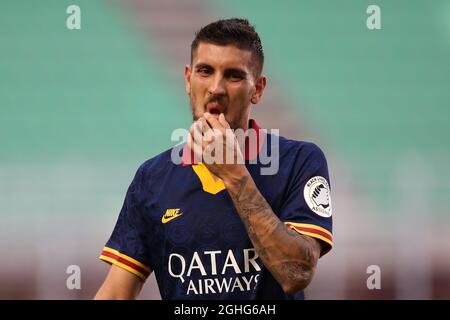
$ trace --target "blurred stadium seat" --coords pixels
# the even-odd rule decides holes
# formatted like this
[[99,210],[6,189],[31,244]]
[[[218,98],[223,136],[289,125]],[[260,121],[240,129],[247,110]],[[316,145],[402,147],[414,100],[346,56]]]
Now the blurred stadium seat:
[[[382,10],[382,30],[370,31],[365,26],[367,1],[285,1],[201,1],[143,1],[77,1],[82,13],[82,30],[68,31],[65,25],[66,9],[71,0],[31,2],[6,0],[2,2],[0,14],[0,255],[11,257],[0,261],[0,299],[87,299],[92,298],[108,269],[97,258],[114,225],[127,187],[140,163],[173,145],[169,137],[174,128],[188,127],[191,118],[182,78],[184,64],[189,62],[189,49],[195,29],[219,17],[247,17],[256,27],[262,39],[266,57],[265,73],[269,76],[268,89],[261,104],[255,107],[254,115],[265,128],[280,128],[283,135],[316,142],[326,153],[330,167],[333,200],[335,249],[322,259],[315,279],[307,292],[309,299],[450,298],[450,221],[448,196],[450,192],[449,147],[450,89],[450,7],[447,1],[376,1]],[[65,286],[66,268],[72,264],[81,265],[83,290],[68,291]],[[366,286],[366,268],[373,263],[382,268],[382,290],[369,291]],[[155,282],[151,278],[141,298],[159,298]]]

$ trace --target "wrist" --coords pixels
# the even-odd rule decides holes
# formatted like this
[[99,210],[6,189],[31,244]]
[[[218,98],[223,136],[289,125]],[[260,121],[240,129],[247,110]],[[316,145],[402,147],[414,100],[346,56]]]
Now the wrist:
[[243,179],[247,178],[251,178],[251,176],[247,169],[244,165],[240,165],[233,170],[228,172],[228,174],[222,179],[226,188],[229,189],[234,187],[240,185]]

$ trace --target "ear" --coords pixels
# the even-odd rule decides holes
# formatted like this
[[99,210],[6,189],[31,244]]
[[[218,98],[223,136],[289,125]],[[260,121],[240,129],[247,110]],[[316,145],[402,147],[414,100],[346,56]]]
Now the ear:
[[266,86],[266,82],[267,80],[265,76],[263,75],[261,75],[255,82],[255,91],[252,96],[251,101],[251,103],[256,104],[261,100],[264,90]]
[[191,67],[188,63],[186,66],[185,64],[185,70],[184,74],[185,86],[186,93],[189,95],[191,94],[191,88],[190,81],[191,71]]

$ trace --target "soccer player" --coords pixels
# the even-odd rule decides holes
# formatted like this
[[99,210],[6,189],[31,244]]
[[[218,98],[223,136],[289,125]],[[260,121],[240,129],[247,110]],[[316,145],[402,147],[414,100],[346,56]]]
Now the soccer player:
[[[185,81],[194,119],[186,144],[172,148],[143,163],[137,171],[128,191],[114,230],[100,256],[101,259],[111,264],[111,268],[95,299],[132,299],[137,297],[147,277],[154,271],[162,299],[304,299],[303,291],[312,280],[319,258],[332,248],[332,216],[329,178],[326,160],[322,151],[313,143],[292,140],[263,131],[254,120],[249,118],[251,106],[259,102],[266,86],[266,78],[262,73],[264,58],[260,37],[246,19],[227,19],[211,23],[197,32],[191,46],[191,63],[185,67]],[[279,163],[269,174],[263,174],[267,165],[266,156]],[[223,145],[222,154],[205,153],[211,145]],[[237,138],[237,129],[249,133],[242,139]],[[231,161],[210,161],[214,155]],[[173,160],[178,157],[183,159],[181,163]]]

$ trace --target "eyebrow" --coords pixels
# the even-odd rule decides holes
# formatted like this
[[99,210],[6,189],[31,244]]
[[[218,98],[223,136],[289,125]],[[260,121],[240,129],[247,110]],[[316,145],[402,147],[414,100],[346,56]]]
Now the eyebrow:
[[239,76],[245,78],[247,76],[247,72],[245,70],[238,68],[228,68],[230,69],[226,69],[224,73],[226,77],[227,76],[232,75]]
[[202,68],[213,69],[215,69],[212,66],[206,63],[199,63],[195,65],[195,69],[197,69],[197,70]]
[[[225,75],[229,75],[231,74],[238,75],[244,77],[249,73],[240,68],[226,68],[224,72]],[[202,68],[206,68],[212,70],[214,70],[214,67],[206,63],[199,63],[195,65],[195,69],[197,70]]]

